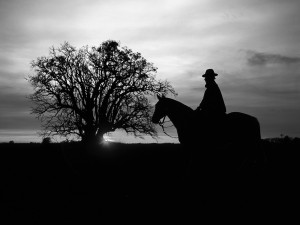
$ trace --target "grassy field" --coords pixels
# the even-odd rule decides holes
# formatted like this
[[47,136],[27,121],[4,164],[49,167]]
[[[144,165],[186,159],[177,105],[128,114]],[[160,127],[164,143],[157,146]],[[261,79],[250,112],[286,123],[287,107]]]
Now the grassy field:
[[237,211],[264,213],[268,210],[279,211],[287,210],[291,213],[295,209],[293,205],[298,202],[299,154],[300,144],[299,139],[273,139],[262,141],[262,148],[266,161],[262,164],[254,166],[248,165],[239,169],[230,166],[235,159],[224,158],[228,149],[197,149],[200,151],[214,152],[204,159],[202,154],[195,154],[193,160],[193,164],[187,163],[186,149],[178,144],[129,144],[111,143],[107,145],[95,148],[84,148],[79,143],[63,144],[0,144],[1,164],[1,186],[3,198],[3,208],[2,212],[13,224],[15,220],[26,221],[54,222],[71,223],[81,221],[111,222],[116,221],[138,221],[142,224],[148,220],[173,221],[184,220],[186,225],[188,220],[202,220],[209,212],[217,215],[224,213],[235,218]]

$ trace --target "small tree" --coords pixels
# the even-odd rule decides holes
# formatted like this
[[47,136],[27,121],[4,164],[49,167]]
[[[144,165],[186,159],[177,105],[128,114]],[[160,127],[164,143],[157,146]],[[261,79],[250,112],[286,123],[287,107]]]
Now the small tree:
[[155,76],[157,69],[150,63],[142,57],[140,53],[136,53],[126,47],[120,47],[118,42],[110,40],[102,43],[99,47],[83,47],[78,50],[66,42],[58,48],[50,47],[50,52],[48,57],[40,57],[31,64],[36,74],[29,76],[29,81],[34,89],[34,93],[28,97],[35,103],[32,112],[41,120],[44,131],[43,135],[59,135],[63,136],[76,135],[80,137],[82,141],[87,143],[98,142],[103,139],[103,135],[108,132],[112,132],[118,129],[122,129],[137,136],[141,134],[147,134],[152,136],[156,136],[155,128],[151,121],[151,106],[147,96],[158,94],[176,94],[169,82],[156,80]]
[[51,143],[51,138],[49,137],[44,137],[42,140],[42,144],[43,144],[47,145]]

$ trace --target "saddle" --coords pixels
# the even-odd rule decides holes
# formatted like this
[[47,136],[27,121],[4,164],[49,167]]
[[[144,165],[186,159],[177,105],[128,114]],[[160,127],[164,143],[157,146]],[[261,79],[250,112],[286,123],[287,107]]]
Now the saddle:
[[225,128],[227,123],[227,114],[225,113],[211,113],[200,111],[195,110],[194,117],[196,123],[198,128],[200,128],[203,134],[204,135],[208,137],[206,138],[213,137],[221,137],[226,135],[225,130],[226,132]]

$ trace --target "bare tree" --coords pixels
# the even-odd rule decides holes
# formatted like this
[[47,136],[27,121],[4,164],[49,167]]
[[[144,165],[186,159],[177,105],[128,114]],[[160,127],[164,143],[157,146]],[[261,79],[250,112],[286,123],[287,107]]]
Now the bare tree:
[[34,93],[28,97],[34,102],[34,106],[31,111],[41,120],[44,130],[43,134],[47,136],[56,135],[65,136],[74,135],[78,135],[84,143],[93,143],[101,141],[105,133],[114,131],[117,129],[122,129],[137,136],[143,134],[151,135],[152,137],[156,137],[156,131],[154,126],[151,122],[151,107],[148,96],[159,94],[176,94],[173,88],[168,81],[160,81],[155,79],[157,69],[138,53],[136,53],[126,47],[121,47],[119,43],[112,40],[105,41],[98,47],[84,47],[77,49],[66,42],[58,48],[50,48],[49,57],[40,57],[31,64],[35,72],[34,75],[30,75],[28,80],[34,89]]

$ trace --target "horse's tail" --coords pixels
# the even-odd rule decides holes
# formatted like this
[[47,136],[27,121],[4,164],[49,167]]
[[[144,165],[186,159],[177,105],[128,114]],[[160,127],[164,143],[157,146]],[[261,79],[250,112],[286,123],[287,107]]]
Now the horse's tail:
[[260,141],[261,139],[261,133],[260,124],[257,118],[253,117],[254,123],[254,130],[257,131],[253,134],[255,134],[255,139]]

